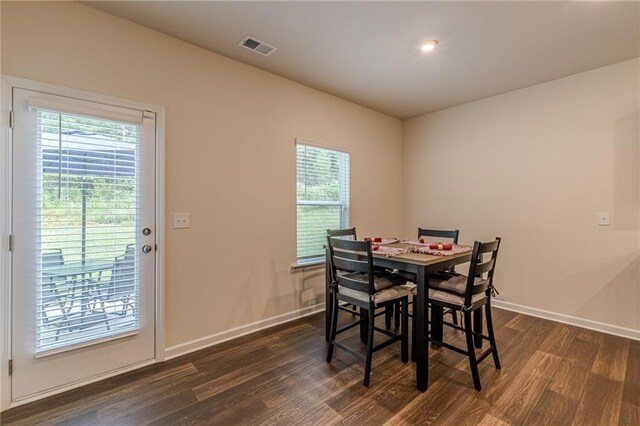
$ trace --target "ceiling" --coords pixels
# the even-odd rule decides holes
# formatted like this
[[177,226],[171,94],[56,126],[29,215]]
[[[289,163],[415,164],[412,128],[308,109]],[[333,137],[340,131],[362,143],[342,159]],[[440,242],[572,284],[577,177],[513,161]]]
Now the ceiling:
[[[640,2],[598,2],[241,2],[169,1],[91,1],[86,4],[256,67],[402,119],[480,99],[640,56]],[[239,42],[247,33],[278,48],[270,57],[264,57],[238,46]],[[434,52],[424,53],[419,48],[422,42],[431,39],[440,40]]]

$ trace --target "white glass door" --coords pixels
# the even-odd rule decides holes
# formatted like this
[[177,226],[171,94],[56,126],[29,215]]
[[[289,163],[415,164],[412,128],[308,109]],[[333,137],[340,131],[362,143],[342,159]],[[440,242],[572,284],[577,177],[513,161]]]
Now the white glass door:
[[150,360],[154,358],[155,220],[155,114],[20,89],[13,89],[13,106],[15,121],[13,136],[13,235],[14,239],[12,297],[12,397],[16,402]]

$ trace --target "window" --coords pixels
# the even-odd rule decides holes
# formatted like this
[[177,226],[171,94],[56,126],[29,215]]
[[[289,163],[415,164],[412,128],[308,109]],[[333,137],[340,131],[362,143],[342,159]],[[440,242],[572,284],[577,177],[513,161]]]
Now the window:
[[349,226],[349,154],[344,152],[316,147],[297,141],[297,148],[297,259],[298,263],[304,263],[316,261],[324,257],[324,246],[326,242],[326,229],[345,228]]
[[36,257],[38,270],[36,352],[43,352],[96,339],[103,339],[138,329],[138,256],[134,248],[136,237],[136,219],[139,208],[139,166],[140,126],[132,124],[45,110],[37,110],[37,163],[41,168],[37,169]]

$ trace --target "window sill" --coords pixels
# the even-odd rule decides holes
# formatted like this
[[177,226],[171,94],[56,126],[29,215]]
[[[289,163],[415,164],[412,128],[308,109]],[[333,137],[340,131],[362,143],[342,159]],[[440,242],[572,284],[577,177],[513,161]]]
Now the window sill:
[[299,261],[291,267],[291,273],[301,272],[307,270],[324,268],[326,262],[325,261],[324,257],[319,257],[321,258],[310,259],[303,261]]

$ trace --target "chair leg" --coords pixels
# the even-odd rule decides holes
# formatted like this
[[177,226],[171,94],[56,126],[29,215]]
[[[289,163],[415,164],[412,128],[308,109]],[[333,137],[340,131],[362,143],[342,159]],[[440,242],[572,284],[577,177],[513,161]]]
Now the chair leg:
[[394,305],[394,325],[395,329],[400,329],[401,323],[401,302],[396,302]]
[[492,315],[490,303],[489,301],[485,306],[486,318],[489,340],[490,343],[495,366],[497,369],[501,369],[501,366],[498,354],[495,338],[492,320]]
[[468,315],[464,315],[464,326],[466,338],[467,348],[469,358],[470,366],[474,384],[477,391],[481,390],[481,386],[476,356],[475,351],[474,337],[472,333],[472,316],[467,314]]
[[[431,335],[434,340],[439,341],[444,341],[443,328],[443,314],[444,308],[441,306],[432,303],[431,310]],[[436,343],[432,343],[433,346],[438,347],[441,346]]]
[[[401,313],[402,317],[401,332],[402,337],[401,344],[401,360],[404,364],[408,362],[408,299],[405,297],[402,301]],[[401,315],[397,315],[398,317]]]
[[[412,317],[412,339],[411,354],[411,358],[412,362],[416,362],[416,343],[417,345],[416,336],[416,325],[417,327],[416,319],[416,315],[414,310]],[[413,306],[415,309],[416,303],[416,296],[413,296],[412,301],[413,299]]]
[[[478,333],[483,334],[483,324],[482,309],[478,309],[473,312],[473,327],[475,332]],[[476,348],[482,348],[483,344],[483,339],[478,336],[474,336],[474,342]]]
[[327,363],[331,362],[333,353],[336,336],[337,324],[338,313],[337,304],[338,302],[334,292],[332,296],[332,306],[334,307],[331,312],[331,321],[329,337],[329,345],[327,351],[327,355],[326,359]]
[[393,306],[394,305],[390,304],[386,306],[385,307],[385,325],[386,329],[390,329],[391,327],[391,321],[393,314]]
[[370,307],[368,321],[368,336],[366,352],[365,370],[364,385],[368,387],[370,382],[370,378],[372,363],[373,348],[374,334],[375,312],[374,311],[375,308],[372,304]]
[[452,320],[452,321],[454,325],[458,325],[458,319],[457,312],[455,310],[451,310]]

